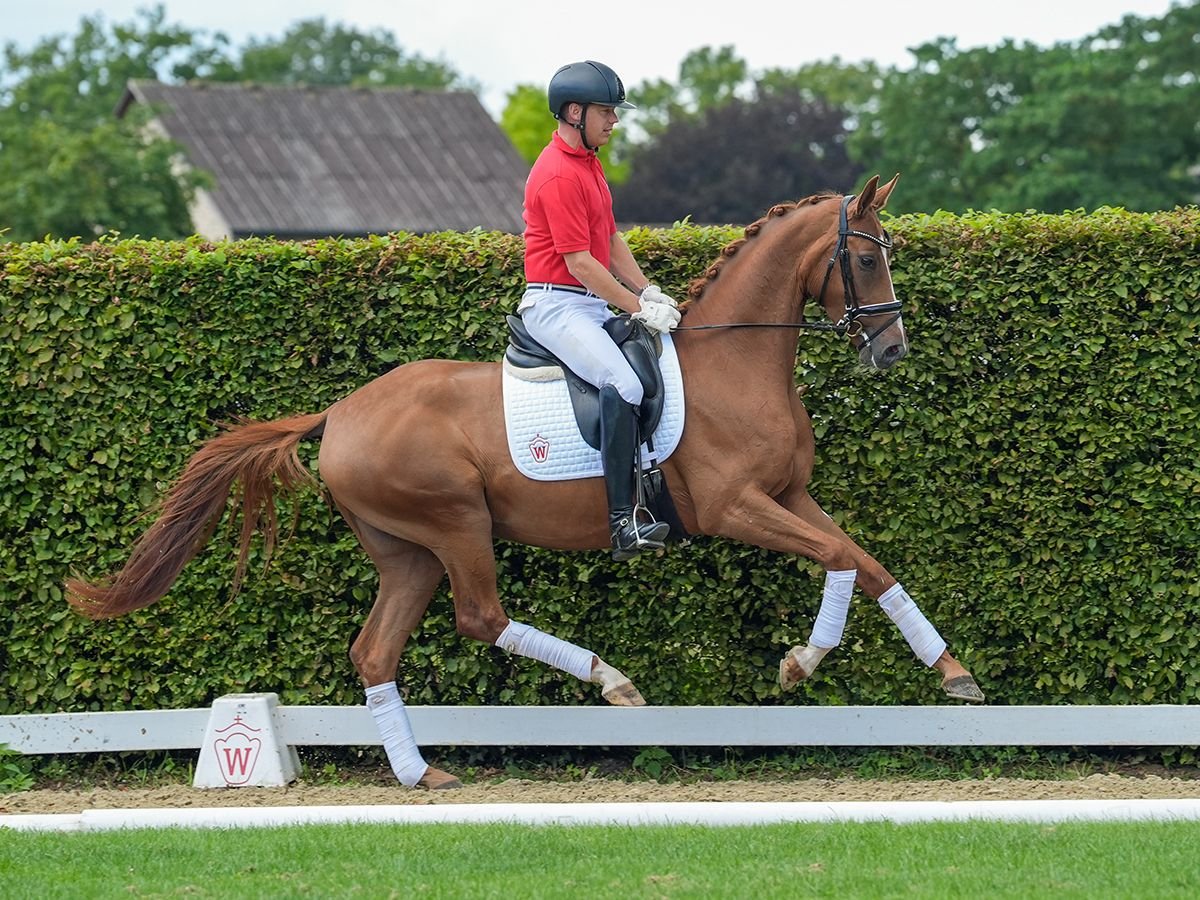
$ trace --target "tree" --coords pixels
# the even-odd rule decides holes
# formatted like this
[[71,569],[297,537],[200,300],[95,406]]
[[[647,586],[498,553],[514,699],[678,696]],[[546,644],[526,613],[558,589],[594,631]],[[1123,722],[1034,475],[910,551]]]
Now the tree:
[[1175,7],[1161,18],[1141,20],[1131,16],[1118,25],[1105,28],[1089,41],[1054,54],[1034,72],[1030,97],[1006,110],[993,124],[987,140],[971,160],[971,174],[994,185],[990,200],[997,208],[1015,210],[1034,208],[1052,211],[1113,205],[1135,210],[1155,210],[1200,201],[1200,130],[1196,126],[1200,100],[1200,4]]
[[733,98],[692,120],[675,123],[653,143],[635,152],[630,179],[614,190],[616,211],[620,220],[657,224],[671,222],[687,216],[701,223],[744,223],[759,217],[771,204],[812,194],[824,189],[845,187],[858,180],[861,170],[846,154],[845,111],[794,91],[774,90],[751,101]]
[[240,54],[231,50],[227,38],[167,24],[162,5],[138,13],[132,23],[108,25],[101,16],[83,17],[76,35],[46,38],[27,53],[6,44],[0,69],[0,238],[31,241],[47,235],[91,237],[109,231],[172,239],[192,233],[189,206],[196,188],[208,182],[205,174],[173,165],[179,146],[148,134],[144,126],[153,112],[134,105],[120,121],[113,114],[130,78],[241,80],[292,84],[399,85],[431,89],[472,86],[446,64],[405,53],[387,31],[360,32],[319,20],[300,22],[278,39],[251,40]]
[[203,178],[198,173],[173,175],[170,160],[177,147],[160,139],[146,140],[141,115],[115,120],[112,114],[128,79],[152,77],[173,59],[192,52],[198,40],[194,32],[165,25],[162,7],[139,13],[139,21],[108,28],[100,16],[83,18],[77,35],[46,38],[25,54],[11,44],[5,45],[0,94],[0,227],[6,240],[32,240],[47,236],[95,236],[110,230],[160,237],[178,237],[191,232],[187,209],[191,194]]
[[523,158],[532,165],[546,144],[556,124],[549,112],[545,89],[534,85],[520,84],[506,95],[506,103],[500,118],[500,126]]
[[[798,98],[817,106],[841,106],[852,114],[869,107],[880,80],[879,70],[872,64],[851,66],[837,61],[814,64],[792,71],[773,69],[754,79],[747,64],[729,45],[718,48],[707,46],[689,52],[680,63],[678,81],[645,80],[627,89],[628,98],[638,109],[621,113],[621,123],[600,155],[614,189],[628,182],[637,166],[652,165],[658,143],[673,129],[695,129],[705,116],[727,106],[747,102],[747,98],[766,99],[777,94],[788,104]],[[524,84],[509,94],[500,125],[524,157],[531,163],[544,146],[554,121],[548,118],[544,88]],[[781,198],[791,182],[786,180],[774,192],[764,188],[762,204]],[[639,177],[638,183],[657,197],[659,193]],[[669,221],[677,217],[655,214],[655,221]],[[640,203],[630,209],[643,209]]]
[[430,60],[404,52],[393,33],[380,29],[363,32],[338,24],[328,25],[323,18],[297,22],[279,38],[251,39],[235,58],[212,58],[203,74],[204,80],[286,84],[376,86],[398,86],[439,90],[451,88],[478,89],[461,77],[447,62]]
[[629,150],[665,132],[672,124],[697,118],[707,111],[729,102],[739,95],[751,92],[753,87],[746,62],[735,55],[731,44],[715,50],[708,45],[692,51],[680,62],[678,82],[674,83],[659,79],[643,81],[628,91],[628,97],[638,108],[629,115],[631,136]]
[[[871,108],[880,83],[880,72],[874,64],[850,65],[837,60],[807,65],[795,70],[769,69],[756,76],[745,61],[737,56],[730,45],[715,49],[708,46],[691,51],[681,62],[676,84],[661,79],[644,81],[630,89],[629,96],[639,109],[628,114],[611,147],[611,157],[622,175],[628,170],[630,179],[636,176],[636,169],[657,152],[651,148],[676,128],[690,134],[707,117],[726,107],[766,101],[777,95],[785,107],[800,99],[814,108],[842,108],[848,128],[860,112]],[[765,184],[760,197],[761,203],[770,203],[789,192],[794,181],[784,174],[774,192]],[[747,146],[747,153],[768,152],[764,147],[760,152]],[[753,208],[753,203],[739,207],[743,212]],[[639,176],[638,183],[655,193]],[[614,184],[624,183],[624,179],[615,179]]]
[[1160,18],[1129,17],[1081,41],[1044,48],[1007,42],[996,47],[959,50],[952,39],[942,39],[916,49],[916,65],[909,71],[892,70],[884,77],[876,112],[852,138],[851,150],[858,159],[876,158],[880,169],[906,172],[905,189],[897,195],[894,211],[987,209],[1056,211],[1113,204],[1144,211],[1197,201],[1200,140],[1195,111],[1200,107],[1200,59],[1194,49],[1200,41],[1200,3],[1177,5]]
[[984,125],[1029,93],[1030,77],[1037,64],[1038,48],[1007,43],[995,49],[983,48],[961,52],[953,39],[940,39],[912,50],[917,62],[911,70],[892,69],[883,78],[876,113],[865,118],[851,139],[851,151],[856,159],[876,159],[878,169],[905,173],[904,188],[888,206],[893,212],[942,208],[963,210],[978,202],[982,186],[964,177],[963,162],[984,140]]
[[685,57],[680,66],[680,86],[686,107],[698,113],[721,106],[734,100],[740,88],[747,84],[749,71],[746,61],[736,56],[732,45],[726,45],[716,50],[707,46],[691,52]]
[[[10,240],[37,240],[47,235],[95,237],[110,229],[131,235],[177,238],[191,233],[189,207],[191,188],[201,180],[172,173],[172,159],[177,149],[169,142],[161,140],[145,141],[122,121],[103,122],[87,130],[73,130],[44,119],[29,126],[0,153],[0,212]],[[21,160],[40,160],[39,166],[22,166]]]
[[882,84],[882,73],[877,64],[870,61],[858,64],[846,63],[836,56],[831,60],[806,64],[794,70],[775,68],[766,70],[756,78],[756,90],[761,97],[777,92],[793,92],[810,101],[821,101],[844,109],[855,116],[872,111]]

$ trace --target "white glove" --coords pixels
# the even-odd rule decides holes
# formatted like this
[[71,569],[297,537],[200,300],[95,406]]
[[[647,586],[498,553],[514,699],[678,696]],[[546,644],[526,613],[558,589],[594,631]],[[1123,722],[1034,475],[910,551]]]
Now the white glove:
[[678,306],[677,302],[672,298],[664,293],[657,285],[650,282],[642,291],[639,295],[639,300],[645,302],[662,303],[674,308]]
[[647,328],[660,333],[668,333],[680,323],[681,315],[676,309],[664,303],[642,301],[640,311],[632,314],[630,318],[642,322]]

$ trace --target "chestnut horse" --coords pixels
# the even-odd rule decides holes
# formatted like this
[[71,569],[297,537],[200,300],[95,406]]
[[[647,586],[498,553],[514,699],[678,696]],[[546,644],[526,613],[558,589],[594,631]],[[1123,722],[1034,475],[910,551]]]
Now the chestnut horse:
[[[319,413],[238,426],[204,443],[163,499],[157,520],[135,544],[125,568],[102,583],[67,582],[69,603],[92,619],[116,616],[158,601],[211,533],[235,484],[240,484],[243,518],[236,590],[254,529],[263,529],[269,550],[275,538],[274,495],[312,477],[295,453],[301,439],[320,437],[319,470],[328,492],[380,572],[378,597],[350,651],[397,776],[405,785],[457,786],[457,780],[422,761],[394,684],[401,654],[444,575],[449,574],[458,633],[549,663],[602,686],[602,697],[619,706],[645,703],[629,680],[588,651],[508,619],[498,596],[493,541],[498,538],[556,550],[593,550],[610,546],[602,478],[535,482],[518,473],[507,449],[499,364],[425,359],[398,367]],[[686,388],[685,428],[677,449],[661,466],[680,519],[688,533],[719,536],[816,560],[828,571],[822,602],[809,642],[789,649],[779,667],[784,689],[809,676],[827,651],[839,642],[854,586],[879,601],[923,663],[939,670],[947,695],[975,703],[984,698],[973,680],[893,576],[840,529],[807,492],[815,451],[810,421],[793,382],[800,328],[821,327],[850,336],[862,364],[884,370],[899,361],[909,348],[889,272],[889,241],[878,216],[897,180],[881,186],[876,175],[856,197],[826,194],[775,206],[691,285],[682,326],[673,337]],[[830,323],[802,323],[804,303],[817,297]]]

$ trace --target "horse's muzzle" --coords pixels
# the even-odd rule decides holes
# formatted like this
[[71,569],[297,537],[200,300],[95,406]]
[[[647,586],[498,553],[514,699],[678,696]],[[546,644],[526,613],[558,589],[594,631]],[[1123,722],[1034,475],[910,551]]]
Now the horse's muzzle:
[[860,365],[880,371],[889,369],[906,356],[909,348],[907,338],[902,319],[898,315],[892,322],[876,332],[869,331],[862,335],[857,348]]

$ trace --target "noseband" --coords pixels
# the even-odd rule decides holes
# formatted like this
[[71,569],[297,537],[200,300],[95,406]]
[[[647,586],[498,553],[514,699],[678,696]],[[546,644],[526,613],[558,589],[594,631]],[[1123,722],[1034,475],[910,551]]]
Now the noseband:
[[851,236],[871,241],[888,252],[893,248],[893,242],[885,229],[882,237],[849,228],[847,210],[855,195],[846,195],[840,205],[838,241],[833,255],[829,261],[817,303],[824,308],[824,296],[835,265],[840,265],[845,297],[845,313],[835,327],[840,333],[855,337],[864,333],[864,328],[859,319],[891,313],[896,314],[883,325],[863,337],[863,345],[867,346],[899,319],[902,305],[897,299],[883,303],[861,304],[854,281],[848,240]]
[[899,319],[902,306],[899,300],[865,305],[860,303],[854,282],[848,244],[850,236],[868,239],[886,251],[892,250],[893,243],[885,228],[882,238],[849,228],[847,210],[855,195],[846,195],[840,205],[838,241],[827,268],[817,300],[824,307],[824,296],[835,265],[840,263],[845,295],[845,314],[837,323],[820,322],[764,323],[729,323],[692,326],[680,325],[673,331],[707,330],[711,329],[777,327],[829,331],[855,338],[865,332],[859,319],[890,313],[896,313],[884,325],[863,337],[863,346],[867,346]]

